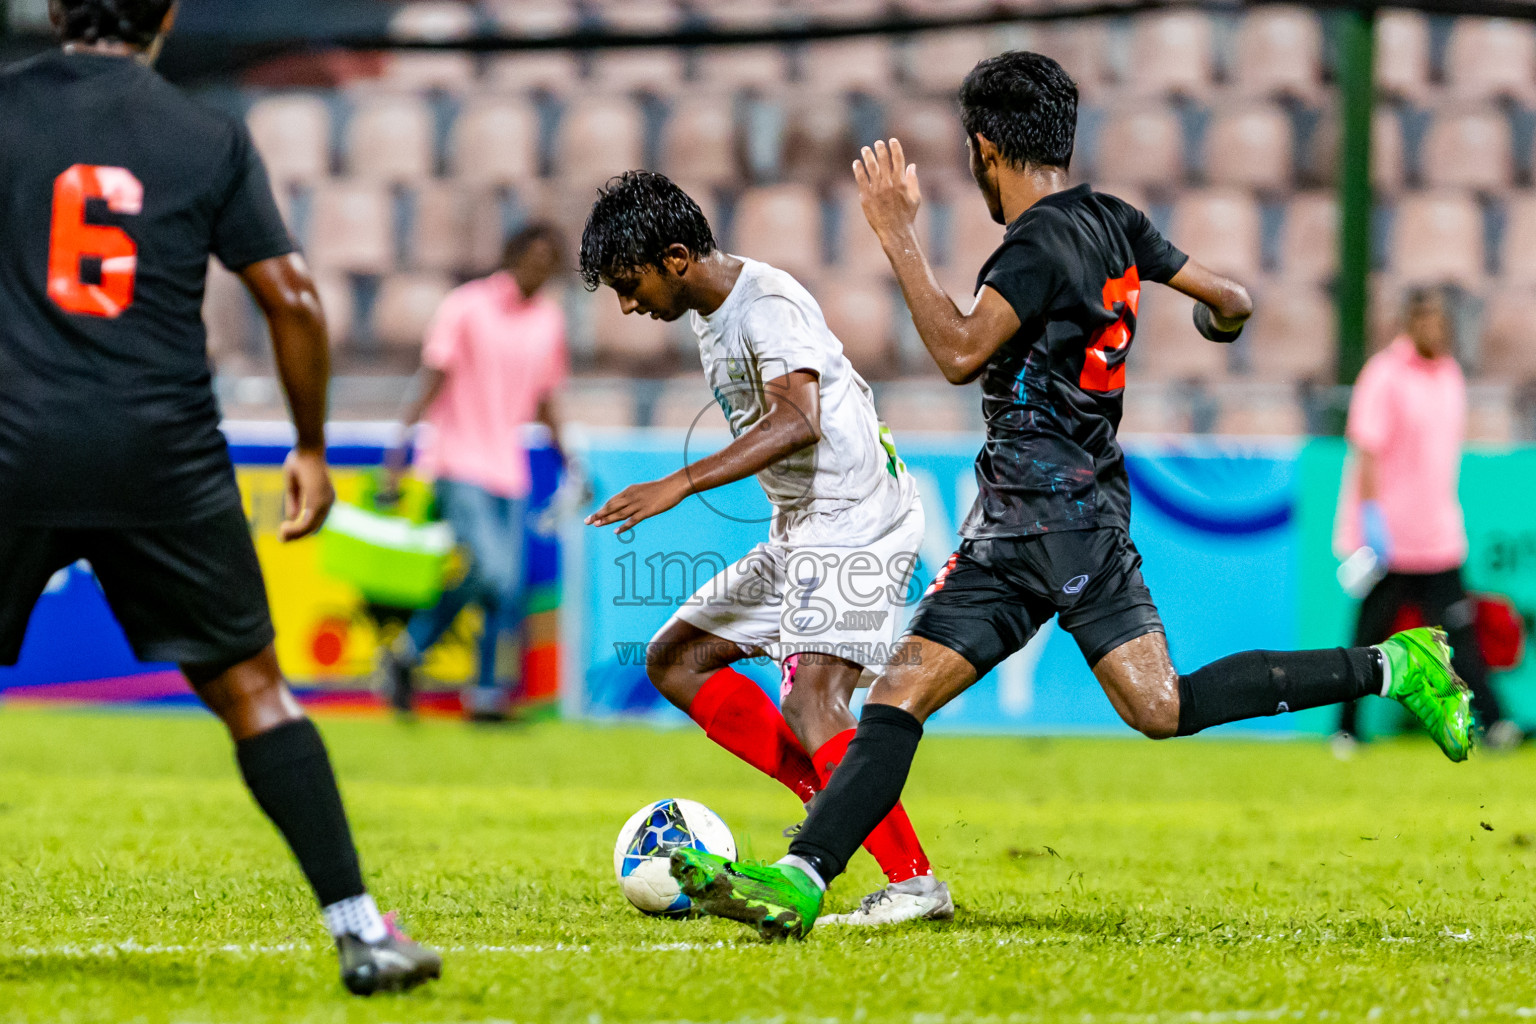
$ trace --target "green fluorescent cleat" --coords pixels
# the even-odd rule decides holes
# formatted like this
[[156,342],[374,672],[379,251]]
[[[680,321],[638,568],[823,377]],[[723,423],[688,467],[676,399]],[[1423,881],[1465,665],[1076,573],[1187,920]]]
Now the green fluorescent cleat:
[[1453,669],[1446,634],[1440,628],[1420,627],[1397,633],[1378,646],[1390,664],[1391,680],[1388,694],[1413,713],[1452,762],[1466,761],[1472,745],[1472,722],[1469,690]]
[[683,847],[671,853],[670,872],[685,894],[705,913],[738,921],[753,926],[766,941],[783,941],[790,938],[803,939],[814,925],[821,908],[823,893],[805,873],[796,868],[780,865],[735,862],[714,854]]

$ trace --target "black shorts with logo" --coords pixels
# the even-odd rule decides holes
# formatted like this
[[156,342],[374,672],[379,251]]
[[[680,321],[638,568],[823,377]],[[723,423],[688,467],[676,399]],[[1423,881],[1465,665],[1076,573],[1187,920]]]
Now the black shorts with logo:
[[16,664],[31,612],[54,573],[82,558],[90,563],[110,607],[139,660],[225,668],[250,658],[272,642],[274,635],[263,578],[245,516],[237,505],[181,524],[151,527],[62,528],[45,526],[0,525],[0,665]]
[[1054,614],[1074,638],[1090,667],[1124,642],[1165,629],[1140,572],[1141,558],[1125,529],[1117,526],[1015,537],[965,540],[936,576],[915,612],[907,633],[938,643],[965,657],[975,668],[979,678],[1025,645]]

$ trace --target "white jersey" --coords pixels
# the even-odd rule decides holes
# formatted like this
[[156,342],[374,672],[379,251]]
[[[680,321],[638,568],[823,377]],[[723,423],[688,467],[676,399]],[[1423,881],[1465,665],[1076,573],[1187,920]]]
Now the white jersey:
[[788,274],[759,261],[742,258],[743,268],[727,299],[711,315],[691,314],[706,378],[734,436],[739,436],[764,417],[770,403],[763,384],[797,370],[811,370],[820,378],[820,442],[761,471],[757,477],[775,511],[771,535],[776,544],[854,546],[887,534],[916,501],[916,489],[877,417],[871,389],[848,361],[812,295]]

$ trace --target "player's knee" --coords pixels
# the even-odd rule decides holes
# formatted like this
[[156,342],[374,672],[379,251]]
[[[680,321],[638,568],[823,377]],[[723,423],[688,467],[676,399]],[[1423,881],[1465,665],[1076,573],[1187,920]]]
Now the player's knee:
[[1149,738],[1156,740],[1171,738],[1178,734],[1179,720],[1179,710],[1177,699],[1149,699],[1129,709],[1128,720],[1132,727]]

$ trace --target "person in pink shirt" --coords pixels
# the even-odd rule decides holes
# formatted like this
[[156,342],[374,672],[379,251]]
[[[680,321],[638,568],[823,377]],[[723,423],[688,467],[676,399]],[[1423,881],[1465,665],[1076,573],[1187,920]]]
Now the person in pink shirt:
[[[1426,623],[1443,625],[1454,648],[1453,666],[1472,690],[1474,711],[1490,746],[1510,746],[1522,739],[1518,727],[1503,718],[1474,630],[1475,607],[1464,588],[1461,573],[1469,550],[1457,488],[1465,429],[1467,398],[1464,376],[1452,352],[1452,335],[1445,288],[1414,289],[1407,299],[1405,332],[1367,362],[1355,386],[1345,429],[1354,455],[1354,472],[1345,476],[1337,540],[1342,551],[1370,548],[1387,571],[1362,601],[1357,621],[1356,644],[1374,644],[1388,637],[1404,607],[1417,607]],[[1358,739],[1356,704],[1343,704],[1337,742],[1342,750]]]
[[507,241],[502,271],[459,287],[444,300],[425,339],[417,396],[401,416],[400,441],[388,458],[393,474],[403,472],[405,441],[412,426],[421,421],[416,466],[434,482],[441,513],[469,554],[468,574],[432,608],[416,614],[382,661],[383,689],[395,709],[409,714],[413,701],[413,672],[428,649],[442,636],[467,604],[477,604],[484,610],[486,625],[480,643],[477,681],[464,704],[470,717],[481,721],[505,718],[508,689],[497,684],[495,659],[500,635],[519,632],[524,614],[524,527],[531,481],[523,430],[532,421],[546,424],[559,450],[559,425],[553,402],[568,374],[563,308],[543,288],[564,267],[561,239],[553,225],[533,222]]

